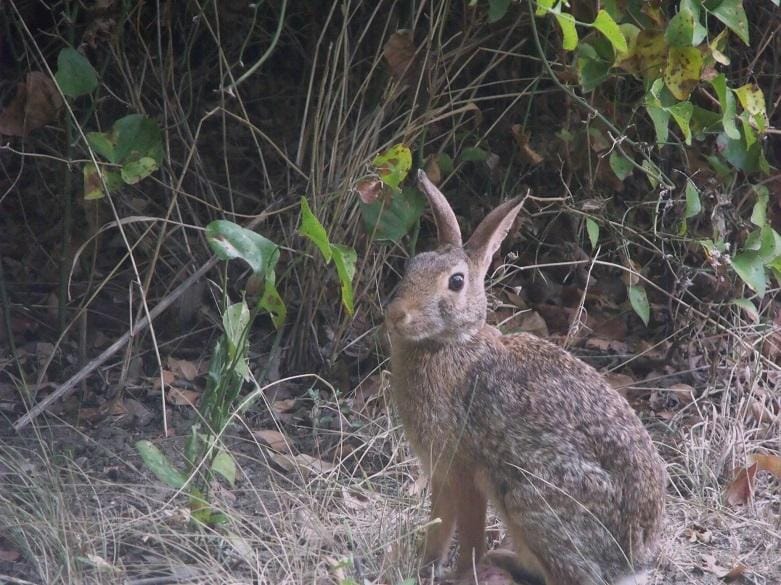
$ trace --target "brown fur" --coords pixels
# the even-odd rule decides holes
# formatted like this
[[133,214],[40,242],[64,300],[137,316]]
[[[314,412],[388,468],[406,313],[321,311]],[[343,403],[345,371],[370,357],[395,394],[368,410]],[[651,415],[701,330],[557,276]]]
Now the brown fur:
[[[514,543],[519,572],[540,575],[547,585],[602,585],[639,570],[655,552],[663,511],[666,472],[649,436],[631,407],[594,369],[553,344],[527,334],[502,336],[485,324],[486,302],[483,280],[492,256],[511,226],[520,207],[517,201],[508,202],[487,216],[463,248],[452,243],[460,233],[453,214],[443,214],[441,199],[434,208],[438,226],[447,223],[448,245],[413,258],[386,316],[392,344],[391,361],[393,398],[408,437],[432,482],[432,518],[441,518],[427,533],[424,562],[440,562],[448,547],[454,527],[458,526],[460,549],[455,571],[465,572],[483,556],[486,500],[490,499],[506,523]],[[448,280],[455,271],[465,274],[465,286],[459,293],[448,289]],[[430,199],[444,198],[430,183],[420,182]]]

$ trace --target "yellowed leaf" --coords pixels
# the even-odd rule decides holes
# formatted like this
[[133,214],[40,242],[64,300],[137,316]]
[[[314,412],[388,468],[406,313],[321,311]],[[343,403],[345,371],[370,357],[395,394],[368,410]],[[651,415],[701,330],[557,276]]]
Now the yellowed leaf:
[[664,76],[665,83],[672,94],[679,100],[686,100],[699,82],[702,70],[703,62],[702,54],[698,48],[692,47],[673,47],[669,49],[667,63]]

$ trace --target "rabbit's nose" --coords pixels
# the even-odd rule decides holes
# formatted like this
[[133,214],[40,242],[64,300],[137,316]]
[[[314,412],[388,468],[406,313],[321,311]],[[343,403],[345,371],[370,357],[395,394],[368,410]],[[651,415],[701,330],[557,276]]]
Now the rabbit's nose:
[[401,325],[407,323],[409,320],[409,314],[403,305],[398,302],[391,302],[386,311],[386,316],[389,322],[393,325]]

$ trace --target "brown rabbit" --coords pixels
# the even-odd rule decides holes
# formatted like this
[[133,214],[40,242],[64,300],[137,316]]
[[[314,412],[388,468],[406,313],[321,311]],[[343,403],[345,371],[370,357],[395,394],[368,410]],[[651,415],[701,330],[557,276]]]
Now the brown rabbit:
[[[554,344],[528,334],[503,335],[487,324],[484,279],[493,256],[513,224],[522,204],[516,199],[502,204],[484,219],[464,246],[456,217],[442,193],[419,171],[419,185],[428,197],[438,229],[439,249],[412,257],[395,298],[387,308],[386,321],[391,338],[392,395],[407,436],[431,480],[432,518],[439,518],[426,535],[424,563],[441,562],[457,524],[460,544],[455,573],[465,573],[484,555],[486,506],[489,498],[505,522],[515,550],[516,574],[529,575],[530,582],[552,585],[597,585],[642,582],[642,569],[655,553],[663,514],[666,471],[650,437],[629,404],[594,369]],[[500,561],[506,566],[509,557],[505,553]]]

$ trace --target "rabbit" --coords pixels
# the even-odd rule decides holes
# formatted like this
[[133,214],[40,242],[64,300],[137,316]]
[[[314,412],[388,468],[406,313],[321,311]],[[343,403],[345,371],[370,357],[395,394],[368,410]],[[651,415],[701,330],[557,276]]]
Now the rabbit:
[[471,571],[484,555],[486,510],[489,499],[505,523],[514,548],[511,554],[500,553],[502,566],[517,564],[513,574],[526,575],[529,583],[552,585],[620,585],[643,583],[644,569],[656,554],[663,515],[667,471],[644,426],[626,400],[611,387],[595,369],[550,342],[525,333],[504,335],[486,323],[487,304],[484,280],[493,256],[510,230],[523,203],[517,198],[504,203],[487,215],[464,245],[455,214],[444,196],[420,170],[417,179],[430,204],[438,231],[439,248],[412,257],[395,295],[386,308],[385,320],[390,339],[391,396],[405,433],[430,482],[432,520],[425,537],[423,565],[438,567],[448,550],[454,527],[458,527],[459,551],[455,565],[456,576]]

